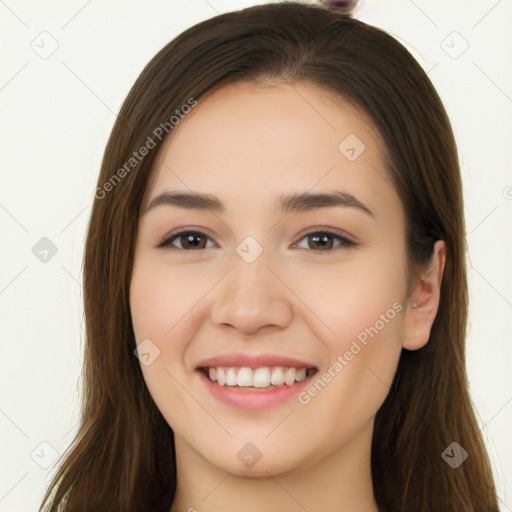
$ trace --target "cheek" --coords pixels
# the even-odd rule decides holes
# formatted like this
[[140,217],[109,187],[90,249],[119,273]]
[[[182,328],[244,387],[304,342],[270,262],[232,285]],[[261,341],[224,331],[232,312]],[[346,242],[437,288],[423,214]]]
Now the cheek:
[[345,323],[341,321],[334,325],[336,335],[323,339],[323,344],[328,345],[329,361],[326,368],[322,368],[310,385],[298,398],[303,408],[304,424],[313,425],[337,446],[341,447],[348,439],[362,428],[377,412],[388,394],[394,377],[401,352],[400,342],[402,315],[400,303],[383,301],[382,307],[370,307],[365,303],[353,303],[344,315]]
[[134,266],[130,287],[130,305],[133,328],[136,342],[140,343],[146,339],[150,339],[158,348],[160,354],[152,366],[141,366],[145,372],[154,371],[159,368],[165,372],[164,368],[172,369],[181,361],[185,346],[179,341],[187,339],[183,330],[190,329],[187,312],[192,307],[187,294],[180,293],[179,280],[171,279],[159,266],[149,265],[142,261]]
[[198,300],[201,290],[197,287],[191,286],[190,276],[187,272],[169,268],[165,264],[154,262],[152,258],[147,255],[135,260],[130,287],[130,305],[133,325],[137,340],[139,336],[149,337],[149,333],[161,340],[174,336],[174,332],[183,324],[194,304]]
[[[382,327],[380,315],[386,315],[385,320],[396,319],[397,313],[406,306],[402,304],[406,286],[406,268],[405,259],[399,251],[375,250],[357,254],[338,265],[319,265],[312,271],[305,271],[295,277],[294,281],[296,293],[311,309],[320,321],[318,333],[331,350],[343,351],[346,344],[366,329],[378,322],[378,328]],[[400,321],[385,322],[385,329],[381,329],[384,338],[395,338],[401,333]]]
[[[376,413],[389,391],[401,352],[401,338],[403,317],[405,306],[402,302],[406,285],[405,259],[398,253],[380,251],[378,255],[356,258],[337,272],[326,268],[324,276],[317,274],[315,280],[317,287],[315,293],[310,292],[312,283],[302,283],[310,289],[309,299],[317,315],[329,329],[322,329],[323,334],[320,338],[329,355],[328,365],[302,398],[311,421],[322,417],[322,411],[329,410],[331,418],[337,418],[354,426],[363,424]],[[339,423],[328,425],[326,420],[325,428],[331,429],[334,437],[340,427]],[[325,283],[319,288],[318,283]]]
[[[170,279],[160,266],[151,265],[147,260],[141,259],[134,264],[130,286],[130,305],[133,329],[137,344],[146,343],[152,358],[149,365],[140,360],[141,371],[148,390],[158,408],[172,428],[176,428],[176,410],[187,411],[190,403],[179,384],[185,382],[183,361],[187,342],[195,325],[189,321],[192,317],[185,313],[191,308],[188,298],[189,294],[178,293],[177,278]],[[186,305],[183,295],[187,295]]]
[[165,281],[158,276],[156,270],[150,268],[135,265],[130,286],[130,306],[134,331],[137,342],[141,342],[141,338],[160,338],[164,332],[170,328],[171,316],[171,312],[175,310],[172,288],[167,287]]

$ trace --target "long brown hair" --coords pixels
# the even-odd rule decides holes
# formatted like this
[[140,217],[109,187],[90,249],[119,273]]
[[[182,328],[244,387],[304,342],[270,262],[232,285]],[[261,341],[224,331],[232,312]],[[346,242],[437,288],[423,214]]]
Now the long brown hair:
[[[156,137],[154,132],[193,99],[199,102],[205,92],[238,81],[268,83],[308,81],[353,103],[369,115],[385,143],[387,172],[403,204],[407,221],[406,238],[411,269],[424,269],[431,259],[434,241],[441,239],[446,243],[446,260],[439,307],[427,345],[418,351],[403,350],[392,386],[375,419],[371,462],[375,497],[381,512],[499,512],[490,463],[471,404],[465,365],[465,345],[468,297],[465,258],[466,247],[461,178],[453,133],[443,105],[429,78],[408,51],[386,32],[344,15],[298,2],[280,2],[223,14],[190,27],[168,44],[148,63],[131,89],[119,113],[105,151],[87,233],[83,269],[86,330],[81,421],[75,438],[59,461],[59,466],[39,511],[169,511],[177,488],[173,432],[149,396],[135,352],[135,340],[130,317],[129,290],[140,205],[152,176],[154,159],[165,137]],[[470,455],[456,470],[443,459],[442,452],[455,441]],[[143,146],[149,147],[149,137],[155,145],[137,162],[129,160]]]

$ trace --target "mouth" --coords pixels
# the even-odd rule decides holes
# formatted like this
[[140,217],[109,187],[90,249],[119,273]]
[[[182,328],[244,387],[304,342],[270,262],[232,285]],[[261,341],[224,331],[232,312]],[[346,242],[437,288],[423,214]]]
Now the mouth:
[[267,352],[256,353],[235,351],[216,354],[199,361],[195,369],[200,382],[207,394],[217,401],[235,409],[254,412],[267,410],[290,402],[305,388],[309,385],[319,369],[305,359],[300,359],[282,354]]
[[280,388],[290,388],[318,372],[317,368],[285,366],[270,366],[252,367],[244,366],[240,367],[230,366],[210,366],[208,367],[198,367],[197,370],[205,375],[209,381],[221,387],[228,388],[233,390],[258,392],[265,391],[271,391]]

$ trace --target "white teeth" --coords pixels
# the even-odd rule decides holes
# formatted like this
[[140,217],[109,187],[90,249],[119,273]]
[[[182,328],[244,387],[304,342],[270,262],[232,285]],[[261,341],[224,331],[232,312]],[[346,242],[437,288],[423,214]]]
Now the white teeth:
[[226,384],[229,386],[234,386],[238,385],[237,376],[234,367],[230,367],[226,369],[226,374],[225,372],[226,378]]
[[297,382],[304,380],[306,377],[312,375],[316,371],[311,369],[278,366],[276,367],[263,367],[252,369],[248,367],[243,367],[239,368],[235,367],[208,367],[207,374],[210,380],[217,383],[222,386],[251,387],[257,388],[280,387],[284,385],[290,386]]
[[295,374],[295,368],[291,367],[293,368],[287,368],[289,369],[285,372],[284,379],[286,385],[292,385],[295,381],[296,372]]
[[301,381],[305,379],[306,377],[306,370],[305,368],[301,368],[296,371],[295,381]]
[[226,384],[226,379],[224,371],[224,368],[220,367],[216,369],[216,375],[218,384],[222,386]]
[[241,386],[252,386],[253,382],[253,372],[251,368],[245,367],[241,367],[238,373],[238,385]]
[[257,368],[254,373],[253,380],[253,386],[260,388],[268,387],[270,385],[271,379],[270,371],[268,367]]
[[284,367],[280,366],[276,368],[275,368],[273,372],[272,373],[271,380],[271,384],[275,385],[276,386],[282,386],[284,383],[284,373],[283,368]]

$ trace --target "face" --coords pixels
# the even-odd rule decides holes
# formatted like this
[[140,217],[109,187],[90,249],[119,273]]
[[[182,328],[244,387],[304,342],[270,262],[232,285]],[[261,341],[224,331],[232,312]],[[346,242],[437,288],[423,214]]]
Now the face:
[[[400,355],[408,281],[403,207],[385,172],[380,137],[363,114],[350,104],[308,83],[275,86],[240,84],[226,86],[200,99],[196,108],[174,128],[170,138],[157,157],[154,179],[141,213],[130,291],[130,304],[136,343],[141,344],[141,370],[152,398],[175,433],[177,459],[189,456],[233,474],[258,476],[310,466],[344,449],[364,430],[372,429],[374,417],[389,390]],[[192,199],[166,197],[154,200],[165,193],[193,194]],[[210,201],[196,200],[203,193]]]

